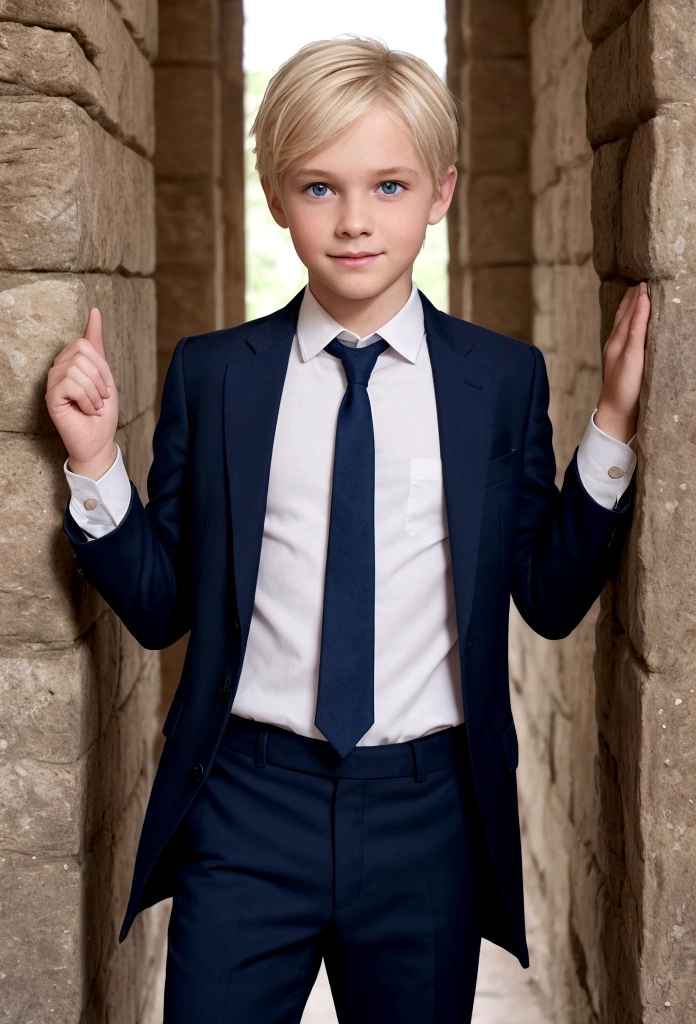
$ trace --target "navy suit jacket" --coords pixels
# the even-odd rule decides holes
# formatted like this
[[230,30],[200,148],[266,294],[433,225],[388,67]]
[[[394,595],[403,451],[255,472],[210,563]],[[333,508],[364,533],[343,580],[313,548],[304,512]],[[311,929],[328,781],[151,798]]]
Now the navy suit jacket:
[[[140,837],[131,893],[120,936],[123,941],[137,912],[173,893],[177,827],[209,771],[230,713],[250,627],[259,562],[274,432],[302,295],[301,290],[283,309],[235,327],[180,339],[175,348],[164,384],[160,416],[153,435],[153,460],[147,479],[149,502],[144,506],[132,481],[129,509],[117,529],[88,543],[66,506],[64,527],[81,570],[144,648],[161,650],[191,630],[181,679],[163,729],[166,738]],[[548,409],[549,385],[544,358],[538,348],[442,313],[421,293],[435,389],[460,649],[462,687],[473,780],[489,869],[485,886],[491,912],[484,922],[484,934],[516,955],[527,966],[516,777],[518,749],[509,696],[508,629],[510,594],[525,621],[542,637],[564,638],[582,619],[614,571],[633,508],[633,480],[616,510],[598,504],[581,485],[575,450],[559,492]]]

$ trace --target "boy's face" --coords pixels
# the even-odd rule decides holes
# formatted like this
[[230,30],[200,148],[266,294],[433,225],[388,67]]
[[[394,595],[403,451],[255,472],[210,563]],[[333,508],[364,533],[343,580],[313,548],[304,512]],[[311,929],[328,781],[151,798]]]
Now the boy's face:
[[[457,175],[454,165],[448,169],[438,194],[433,198],[432,182],[411,141],[385,108],[377,104],[335,141],[295,161],[282,175],[280,198],[273,191],[266,177],[262,182],[270,210],[277,223],[289,229],[297,254],[308,270],[309,282],[316,297],[360,302],[390,293],[404,302],[410,293],[412,266],[423,244],[427,225],[439,222],[449,207]],[[361,259],[349,259],[346,254],[371,254]]]

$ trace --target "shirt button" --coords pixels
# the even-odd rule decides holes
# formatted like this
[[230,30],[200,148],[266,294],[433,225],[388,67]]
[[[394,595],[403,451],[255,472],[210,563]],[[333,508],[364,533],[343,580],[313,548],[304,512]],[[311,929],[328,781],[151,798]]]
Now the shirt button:
[[204,776],[204,769],[202,764],[196,764],[191,769],[189,775],[189,780],[192,785],[200,785]]
[[617,479],[623,477],[625,471],[622,467],[618,466],[611,466],[608,470],[608,475],[613,479]]
[[88,498],[83,503],[85,508],[89,510],[94,509],[97,505],[97,501],[92,498]]
[[224,678],[219,682],[217,690],[219,698],[226,701],[230,695],[230,688],[228,680]]

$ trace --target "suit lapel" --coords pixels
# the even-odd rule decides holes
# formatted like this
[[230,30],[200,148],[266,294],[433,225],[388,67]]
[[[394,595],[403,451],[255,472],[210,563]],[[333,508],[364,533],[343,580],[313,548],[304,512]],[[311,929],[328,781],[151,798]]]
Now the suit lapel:
[[476,343],[464,323],[448,317],[440,311],[420,292],[424,312],[426,333],[433,375],[443,469],[443,482],[448,523],[458,631],[462,644],[467,634],[471,613],[492,432],[493,412],[493,369],[470,358]]
[[252,327],[242,347],[226,362],[223,389],[223,416],[233,549],[233,571],[243,650],[246,643],[253,607],[258,571],[274,437],[282,392],[303,293],[303,288],[286,306]]

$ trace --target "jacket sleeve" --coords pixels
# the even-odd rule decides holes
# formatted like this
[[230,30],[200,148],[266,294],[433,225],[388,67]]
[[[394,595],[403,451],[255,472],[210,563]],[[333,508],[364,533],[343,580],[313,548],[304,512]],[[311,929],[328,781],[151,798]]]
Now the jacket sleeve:
[[614,508],[609,509],[595,501],[584,487],[578,470],[577,447],[565,472],[561,491],[555,486],[556,465],[552,442],[552,425],[548,415],[549,383],[544,357],[539,349],[530,345],[534,360],[533,383],[525,438],[521,499],[511,592],[515,605],[526,622],[539,634],[550,639],[564,638],[579,624],[616,569],[622,544],[631,521],[634,505],[634,477]]
[[142,646],[149,649],[161,649],[172,644],[190,629],[192,613],[191,605],[189,499],[189,426],[184,382],[183,361],[186,337],[176,344],[164,382],[160,415],[153,434],[153,461],[147,477],[148,503],[144,507],[132,479],[130,501],[126,515],[113,530],[98,538],[88,540],[70,513],[69,502],[66,507],[63,528],[68,537],[80,571],[98,591]]

